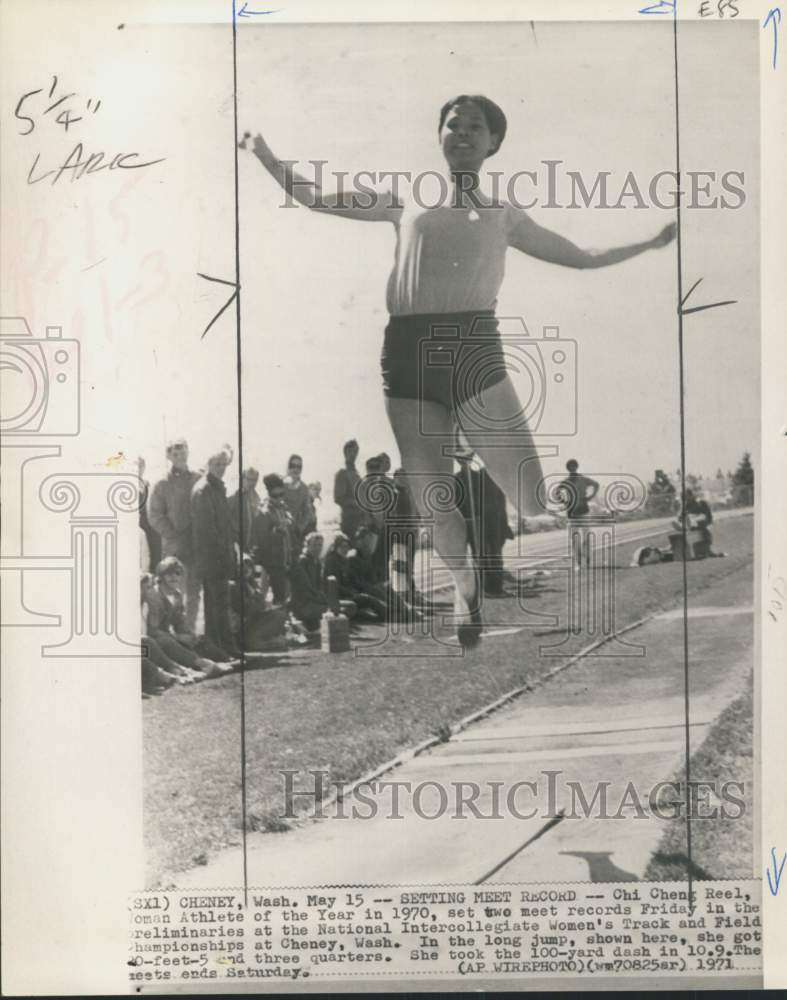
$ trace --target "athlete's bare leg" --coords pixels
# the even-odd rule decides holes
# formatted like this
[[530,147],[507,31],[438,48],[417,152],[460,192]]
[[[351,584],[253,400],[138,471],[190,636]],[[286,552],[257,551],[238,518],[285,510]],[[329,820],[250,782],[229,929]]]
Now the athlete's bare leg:
[[[468,552],[466,523],[459,509],[440,511],[440,493],[449,488],[453,470],[453,459],[445,453],[455,444],[454,420],[450,411],[441,404],[416,400],[385,397],[386,408],[399,449],[404,468],[418,512],[434,522],[434,546],[439,555],[448,561],[455,579],[460,602],[457,610],[464,614],[476,598],[476,576]],[[432,503],[428,491],[430,486],[439,492],[432,495]],[[423,434],[423,426],[428,426],[429,434]]]
[[519,519],[545,513],[536,493],[543,476],[539,455],[557,454],[557,448],[553,446],[537,446],[529,427],[524,411],[510,377],[506,377],[492,387],[484,388],[481,396],[458,405],[456,414],[457,424],[468,444],[482,459],[492,477],[504,492],[509,503],[518,510]]

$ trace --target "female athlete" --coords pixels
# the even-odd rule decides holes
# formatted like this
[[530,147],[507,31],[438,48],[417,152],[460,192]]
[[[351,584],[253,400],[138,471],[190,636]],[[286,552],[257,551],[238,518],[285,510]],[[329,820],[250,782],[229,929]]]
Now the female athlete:
[[509,374],[495,311],[508,246],[543,261],[574,268],[598,268],[623,261],[650,249],[666,246],[676,235],[673,223],[650,240],[601,251],[586,250],[534,222],[526,212],[482,189],[480,171],[486,159],[498,152],[508,128],[504,113],[492,100],[480,95],[460,95],[440,108],[438,137],[447,166],[443,199],[427,208],[397,191],[384,191],[371,198],[369,190],[325,191],[276,157],[260,134],[245,136],[241,148],[250,148],[272,177],[298,202],[310,208],[356,220],[393,223],[396,231],[396,255],[387,288],[388,319],[382,351],[382,375],[386,409],[419,512],[434,519],[434,545],[455,574],[460,615],[459,640],[465,647],[477,644],[482,631],[478,574],[468,554],[465,520],[451,505],[430,506],[429,483],[445,486],[452,476],[456,426],[523,518],[543,511],[536,497],[542,470],[527,419]]

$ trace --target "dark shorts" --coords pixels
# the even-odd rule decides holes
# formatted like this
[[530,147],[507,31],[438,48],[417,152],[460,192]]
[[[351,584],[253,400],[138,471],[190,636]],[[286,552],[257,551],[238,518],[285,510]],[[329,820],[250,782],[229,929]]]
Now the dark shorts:
[[506,366],[497,320],[492,311],[390,317],[385,333],[381,362],[384,392],[387,397],[416,399],[440,403],[451,409],[462,402],[479,396],[484,390],[502,381],[506,375]]

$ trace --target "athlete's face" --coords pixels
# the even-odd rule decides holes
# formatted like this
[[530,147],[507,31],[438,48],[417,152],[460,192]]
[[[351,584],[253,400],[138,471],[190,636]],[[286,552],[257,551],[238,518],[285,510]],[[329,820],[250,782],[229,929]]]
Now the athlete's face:
[[440,133],[440,140],[446,160],[452,169],[477,170],[496,145],[498,136],[490,131],[485,117],[480,107],[472,102],[463,102],[450,109]]

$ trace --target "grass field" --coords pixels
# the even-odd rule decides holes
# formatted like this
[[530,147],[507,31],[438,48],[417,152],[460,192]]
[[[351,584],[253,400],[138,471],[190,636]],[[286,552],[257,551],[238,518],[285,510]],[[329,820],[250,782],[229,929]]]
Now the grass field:
[[[696,818],[691,824],[691,857],[693,878],[702,879],[751,878],[753,868],[753,684],[750,680],[745,692],[725,709],[714,724],[700,748],[690,757],[690,781],[734,782],[745,789],[743,795],[737,787],[733,793],[744,800],[746,808],[739,817],[736,804],[714,801],[702,806],[702,811],[709,818]],[[686,823],[682,818],[670,820],[646,873],[646,878],[655,881],[685,880],[688,854]],[[685,788],[685,768],[670,779]]]
[[[325,769],[336,783],[349,781],[446,727],[520,685],[536,683],[561,660],[539,657],[538,648],[545,641],[538,628],[485,641],[465,657],[297,654],[270,661],[267,669],[246,672],[244,688],[248,826],[251,830],[284,831],[281,769]],[[192,868],[223,847],[241,842],[241,677],[234,675],[143,702],[145,761],[145,831],[148,886],[158,885],[165,873]],[[635,570],[627,566],[637,542],[617,547],[617,620],[618,628],[655,610],[674,607],[681,598],[682,576],[679,564],[662,564]],[[720,523],[714,537],[729,558],[688,564],[692,600],[712,583],[752,562],[752,520],[749,516]],[[531,611],[565,616],[566,590],[563,572],[546,577],[525,606]],[[511,600],[490,602],[487,619],[491,623],[526,622],[525,613]]]

